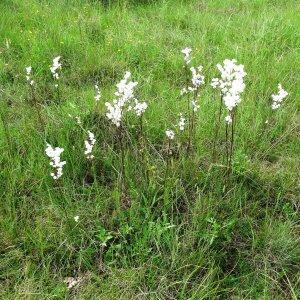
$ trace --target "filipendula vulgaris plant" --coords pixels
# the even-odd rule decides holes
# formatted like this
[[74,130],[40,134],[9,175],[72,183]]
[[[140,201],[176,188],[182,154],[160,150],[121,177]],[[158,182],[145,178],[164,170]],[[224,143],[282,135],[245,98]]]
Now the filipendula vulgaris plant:
[[280,83],[278,85],[278,93],[276,94],[271,94],[272,102],[271,106],[272,110],[277,110],[281,105],[283,100],[289,95],[287,91],[285,91]]
[[[95,166],[93,163],[94,156],[93,151],[96,141],[94,133],[88,130],[87,133],[87,138],[84,142],[85,149],[84,152],[85,157],[86,157],[89,164],[89,169],[91,169],[95,175]],[[86,176],[87,182],[86,180],[87,184],[89,182],[88,178],[91,178],[88,171]]]
[[36,84],[32,77],[32,68],[33,67],[29,66],[25,68],[26,75],[26,80],[28,84],[30,93],[30,100],[34,106],[36,111],[41,128],[45,127],[44,126],[44,122],[42,116],[41,110],[41,106],[38,102],[35,91],[35,86]]
[[84,141],[85,146],[85,150],[84,153],[86,157],[88,160],[92,160],[94,157],[93,153],[92,155],[93,148],[95,144],[96,141],[95,136],[91,131],[88,131],[88,136],[87,140]]
[[58,180],[63,174],[63,167],[66,163],[65,161],[61,161],[61,159],[60,157],[64,149],[59,147],[53,147],[49,144],[47,144],[47,146],[45,150],[46,155],[50,158],[50,166],[54,167],[53,168],[53,172],[50,173],[51,177],[55,180]]
[[[275,111],[281,106],[283,101],[289,94],[288,92],[284,90],[281,84],[279,82],[278,86],[278,90],[277,94],[272,94],[271,97],[272,100],[271,107],[272,110]],[[270,110],[268,110],[268,112],[267,116],[268,116],[265,121],[264,124],[269,124]]]
[[181,96],[186,96],[187,100],[187,107],[188,139],[188,145],[187,149],[189,150],[191,146],[191,141],[195,135],[195,131],[196,113],[200,107],[198,103],[199,94],[200,88],[205,83],[204,78],[202,71],[203,67],[201,66],[196,67],[191,66],[191,62],[192,58],[191,56],[192,48],[186,48],[181,51],[184,56],[184,64],[187,76],[186,82],[186,86],[180,92]]
[[165,177],[164,181],[166,186],[167,177],[168,179],[168,174],[170,170],[170,166],[172,162],[171,159],[172,161],[172,141],[174,140],[175,136],[175,132],[173,130],[169,129],[168,128],[165,132],[165,133],[167,140],[167,164],[165,172]]
[[[241,94],[245,88],[244,78],[246,75],[243,65],[238,65],[236,59],[225,59],[222,65],[217,63],[217,67],[220,72],[220,78],[213,78],[211,84],[213,88],[220,90],[220,105],[218,118],[216,127],[215,132],[214,144],[213,149],[213,159],[215,162],[216,141],[218,137],[221,120],[222,112],[222,108],[224,104],[227,114],[224,120],[226,125],[226,157],[227,167],[231,168],[233,152],[235,133],[236,116],[237,112],[237,107],[241,101]],[[229,146],[228,145],[229,139],[230,141]]]
[[100,100],[102,96],[99,85],[97,82],[94,86],[95,93],[94,97],[95,103],[95,109],[96,111],[99,105],[100,101]]
[[113,103],[107,102],[105,103],[107,110],[106,116],[116,127],[116,134],[119,145],[121,151],[120,156],[120,161],[121,165],[119,170],[121,190],[123,190],[125,183],[125,153],[123,135],[125,117],[128,112],[133,111],[138,117],[142,118],[144,113],[147,108],[147,104],[144,102],[140,102],[135,98],[134,94],[134,90],[138,83],[131,81],[130,82],[131,74],[128,70],[125,74],[123,79],[116,85],[117,89],[115,93],[116,98],[111,102]]
[[59,71],[61,70],[62,66],[61,61],[60,63],[61,56],[58,56],[53,59],[52,66],[51,65],[50,70],[52,74],[54,82],[54,86],[57,92],[57,99],[58,101],[60,97],[59,86],[58,82],[60,77]]

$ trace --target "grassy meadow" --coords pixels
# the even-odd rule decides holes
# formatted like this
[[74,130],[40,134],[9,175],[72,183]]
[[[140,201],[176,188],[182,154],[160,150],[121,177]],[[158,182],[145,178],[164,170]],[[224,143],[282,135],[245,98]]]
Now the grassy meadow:
[[[102,0],[0,0],[0,150],[0,299],[136,299],[300,299],[300,133],[300,2],[296,0]],[[217,138],[215,134],[217,124],[220,96],[210,85],[212,78],[220,76],[216,65],[227,58],[234,58],[246,68],[245,88],[235,121],[234,149],[230,171],[226,166],[224,155],[226,151],[224,113]],[[132,72],[132,80],[138,82],[135,94],[138,99],[147,102],[148,107],[143,116],[142,137],[140,120],[131,114],[124,120],[121,141],[115,127],[106,116],[105,102],[113,101],[116,87],[127,71]],[[186,99],[179,95],[187,80],[181,49],[192,47],[192,65],[202,65],[206,83],[200,88],[199,107],[195,117],[195,128],[190,147],[186,147],[188,136],[186,131],[180,132],[176,126],[180,112],[186,112]],[[49,159],[45,154],[46,143],[64,148],[61,158],[66,161],[61,178],[55,181],[50,175]],[[277,92],[279,82],[289,94],[277,110],[271,110],[271,95]],[[89,161],[83,152],[88,129],[95,134],[94,159]],[[61,55],[61,68],[58,89],[50,71],[53,58]],[[33,88],[27,83],[25,69],[32,65]],[[100,85],[101,101],[95,101],[95,84]],[[168,128],[175,131],[175,138],[168,141],[165,132]],[[73,287],[68,287],[67,280],[76,281]],[[215,160],[212,153],[215,146]]]

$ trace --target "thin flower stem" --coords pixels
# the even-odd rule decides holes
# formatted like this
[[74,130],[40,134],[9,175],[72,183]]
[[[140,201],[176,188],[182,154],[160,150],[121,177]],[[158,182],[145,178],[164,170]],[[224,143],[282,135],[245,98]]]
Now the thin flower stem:
[[[188,141],[187,152],[189,152],[191,144],[191,112],[190,97],[188,92],[187,94],[187,107],[188,115],[187,119],[188,125]],[[189,70],[187,65],[185,65],[186,79],[186,85],[188,88],[190,79],[189,76]]]
[[228,141],[228,123],[226,123],[225,130],[225,134],[226,140],[225,138],[226,142],[226,165],[228,165],[229,154]]
[[[196,121],[195,116],[195,111],[193,107],[192,108],[191,124],[191,132],[190,136],[191,135],[194,140],[195,137],[195,125]],[[194,101],[196,104],[196,100],[198,95],[198,88],[194,93]]]
[[171,157],[170,158],[171,154],[171,141],[172,140],[168,139],[167,150],[167,164],[165,172],[165,176],[164,181],[165,187],[167,182],[168,176],[168,175],[170,167]]
[[232,162],[233,155],[234,149],[234,139],[235,131],[236,115],[236,111],[235,109],[232,113],[232,117],[231,132],[231,140],[230,151],[230,155],[229,159],[228,166],[231,172]]
[[125,165],[124,160],[125,162],[124,155],[125,155],[124,150],[123,140],[122,127],[118,127],[117,129],[118,133],[118,135],[117,133],[120,149],[120,164],[121,164],[119,172],[120,177],[119,182],[120,186],[119,186],[121,194],[122,194],[124,186],[125,186]]
[[222,109],[223,105],[222,107],[222,95],[220,98],[220,103],[219,110],[218,119],[215,129],[215,133],[213,147],[213,153],[212,158],[213,156],[213,162],[217,161],[216,160],[216,144],[219,133],[220,125],[221,121]]

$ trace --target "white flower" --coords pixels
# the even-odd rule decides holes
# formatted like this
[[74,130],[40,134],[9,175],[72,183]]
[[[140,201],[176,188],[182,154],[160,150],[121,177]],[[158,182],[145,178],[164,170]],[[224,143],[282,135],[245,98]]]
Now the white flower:
[[66,277],[64,281],[67,285],[67,288],[70,289],[71,289],[77,285],[82,281],[82,278],[80,277],[76,278],[72,277],[67,277],[67,279]]
[[175,135],[174,131],[173,131],[169,129],[167,129],[165,133],[168,139],[173,140],[175,136]]
[[183,96],[183,95],[188,93],[188,92],[187,88],[182,88],[180,92],[180,95]]
[[205,83],[204,78],[206,78],[202,75],[202,71],[203,67],[201,66],[196,67],[198,68],[192,67],[191,66],[190,70],[192,74],[191,82],[191,86],[189,86],[186,88],[184,87],[180,92],[180,94],[181,96],[188,93],[188,92],[192,92],[197,91],[200,87],[202,85]]
[[50,174],[55,180],[60,178],[61,177],[63,173],[62,172],[63,167],[66,163],[65,161],[61,161],[60,158],[61,153],[65,150],[64,149],[58,147],[54,148],[49,144],[47,144],[47,146],[45,150],[47,156],[51,159],[50,164],[54,169],[54,172],[50,173]]
[[26,73],[28,76],[31,75],[32,68],[33,67],[29,66],[24,69],[26,69]]
[[79,125],[81,125],[82,124],[81,119],[79,116],[75,116],[76,123]]
[[95,87],[96,93],[95,97],[94,97],[96,101],[99,101],[101,97],[101,93],[98,85],[96,83]]
[[228,114],[225,118],[225,122],[228,124],[231,124],[232,122],[232,117],[229,115]]
[[77,215],[78,216],[74,216],[74,219],[76,223],[79,221],[79,216]]
[[96,141],[94,134],[90,131],[88,131],[88,138],[89,139],[85,140],[85,147],[86,149],[84,153],[86,155],[87,159],[93,159],[94,157],[95,156],[91,154],[95,143]]
[[193,91],[197,90],[200,86],[204,84],[204,77],[201,73],[203,68],[202,66],[198,66],[197,68],[191,67],[190,69],[192,73],[192,87],[188,88]]
[[25,68],[26,72],[26,78],[27,82],[31,85],[34,85],[34,82],[31,78],[32,67],[30,66],[29,66]]
[[182,50],[181,51],[184,55],[184,60],[187,66],[191,61],[191,59],[190,54],[192,50],[192,49],[187,47]]
[[220,84],[220,82],[218,78],[213,78],[211,84],[211,85],[214,89],[218,87]]
[[117,91],[115,94],[119,99],[118,98],[118,103],[121,107],[125,105],[126,101],[127,102],[134,97],[134,89],[138,82],[134,82],[130,81],[128,83],[128,81],[131,76],[131,74],[128,70],[125,74],[123,79],[116,85],[117,87]]
[[122,108],[115,103],[112,105],[111,103],[107,102],[105,104],[107,108],[108,112],[106,114],[107,118],[112,121],[112,123],[116,125],[118,127],[120,126],[122,117]]
[[58,56],[53,59],[53,63],[51,67],[50,66],[50,70],[52,74],[54,79],[58,80],[59,79],[59,75],[57,71],[60,69],[61,69],[60,56]]
[[147,103],[141,103],[137,106],[137,101],[134,97],[134,89],[138,83],[136,82],[129,81],[130,77],[131,77],[131,73],[127,71],[124,76],[124,77],[117,85],[117,92],[114,92],[118,99],[114,99],[112,104],[108,102],[105,103],[106,107],[107,107],[107,111],[106,115],[109,120],[118,127],[120,126],[124,113],[131,110],[133,105],[132,102],[134,99],[135,103],[135,107],[134,107],[136,114],[142,114],[147,107]]
[[200,107],[197,100],[192,100],[191,102],[193,111],[196,112],[197,112]]
[[272,94],[271,96],[273,101],[271,106],[273,110],[274,110],[280,107],[281,106],[281,102],[288,96],[288,92],[287,92],[283,89],[281,84],[278,84],[278,94]]
[[133,108],[135,112],[138,117],[142,115],[144,113],[148,106],[146,102],[139,102],[136,100],[135,100],[136,102],[134,107]]
[[223,66],[217,63],[217,67],[221,74],[221,78],[213,78],[211,84],[212,88],[219,88],[222,96],[223,101],[227,109],[230,111],[239,104],[241,100],[240,95],[245,89],[244,79],[243,79],[246,75],[243,65],[237,65],[235,59],[230,60],[228,59],[224,59]]
[[183,116],[181,112],[180,115],[180,116],[178,124],[179,129],[182,131],[184,130],[186,124],[186,120]]

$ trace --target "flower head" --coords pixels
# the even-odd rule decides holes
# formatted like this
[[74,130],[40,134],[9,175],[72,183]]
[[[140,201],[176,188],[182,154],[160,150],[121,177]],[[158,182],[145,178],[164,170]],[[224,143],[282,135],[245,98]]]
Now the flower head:
[[77,215],[78,216],[74,216],[74,221],[77,223],[79,220],[79,216]]
[[181,89],[180,94],[182,96],[188,93],[187,87],[186,89],[185,87]]
[[165,133],[168,139],[173,140],[175,136],[175,134],[173,130],[167,129]]
[[226,58],[223,63],[223,67],[220,63],[217,66],[221,74],[220,78],[213,78],[211,84],[213,88],[219,88],[222,96],[223,101],[227,109],[230,111],[239,104],[241,100],[240,95],[245,89],[244,79],[243,79],[246,75],[243,65],[237,65],[235,59],[230,60]]
[[182,113],[180,113],[180,117],[179,119],[178,126],[181,132],[182,131],[185,129],[186,122],[186,119],[184,118]]
[[92,155],[92,151],[95,143],[96,141],[94,134],[90,131],[88,131],[88,138],[89,139],[85,140],[85,147],[86,149],[84,153],[86,155],[87,159],[93,159],[94,157],[94,155]]
[[228,114],[225,118],[225,122],[228,124],[231,124],[232,122],[232,117],[229,115]]
[[197,112],[200,107],[197,100],[196,99],[191,101],[192,108],[194,112]]
[[139,117],[144,113],[148,106],[146,102],[138,102],[135,98],[135,107],[134,105],[133,109],[138,117]]
[[62,175],[63,174],[62,171],[63,167],[66,163],[65,161],[61,161],[60,158],[61,153],[65,150],[63,148],[55,147],[56,148],[53,147],[49,144],[47,144],[47,146],[45,150],[46,154],[50,159],[50,165],[54,168],[54,172],[50,173],[50,174],[55,180],[59,179]]
[[181,51],[184,55],[184,60],[187,66],[191,61],[191,57],[190,54],[192,51],[192,49],[187,47],[182,50]]
[[107,112],[106,115],[108,119],[112,121],[112,123],[118,127],[120,126],[122,117],[122,108],[116,103],[110,104],[112,103],[106,102],[105,104],[107,108]]
[[53,63],[51,67],[50,66],[50,70],[52,74],[54,79],[58,80],[59,78],[58,70],[61,69],[60,56],[58,56],[53,59]]
[[134,109],[137,115],[141,115],[147,107],[147,103],[139,103],[134,97],[134,89],[138,83],[136,82],[129,81],[130,77],[131,77],[131,73],[127,71],[124,76],[124,77],[117,85],[117,90],[115,93],[116,99],[114,99],[112,103],[106,102],[107,111],[106,115],[109,120],[118,127],[121,125],[122,118],[125,112],[132,110],[132,103],[134,100],[135,104]]
[[191,67],[190,69],[192,73],[192,87],[191,87],[188,89],[194,91],[196,90],[202,85],[204,84],[204,77],[201,72],[202,72],[203,67],[201,66],[196,67],[198,68]]
[[94,97],[96,101],[99,101],[101,97],[101,93],[98,85],[96,83],[95,85],[95,89],[96,93],[95,97]]
[[29,66],[25,68],[26,72],[26,78],[27,82],[31,85],[34,85],[34,82],[31,78],[32,68],[33,67]]
[[76,123],[79,125],[83,124],[82,123],[81,118],[79,116],[75,116]]
[[276,94],[272,94],[271,96],[273,101],[271,106],[273,110],[274,110],[280,107],[283,100],[288,96],[288,92],[287,92],[283,89],[281,84],[278,84],[278,93]]

